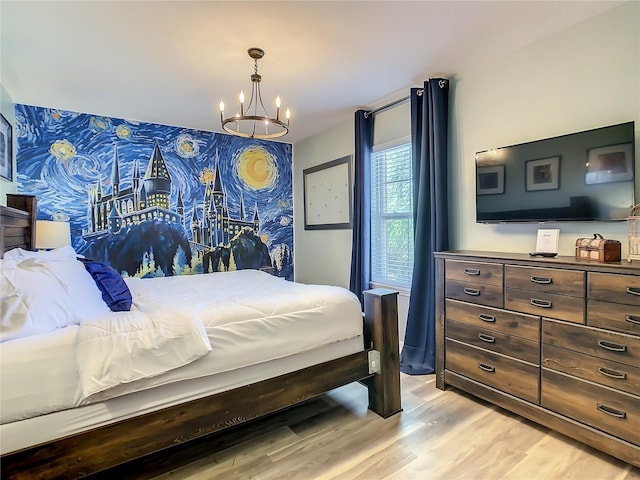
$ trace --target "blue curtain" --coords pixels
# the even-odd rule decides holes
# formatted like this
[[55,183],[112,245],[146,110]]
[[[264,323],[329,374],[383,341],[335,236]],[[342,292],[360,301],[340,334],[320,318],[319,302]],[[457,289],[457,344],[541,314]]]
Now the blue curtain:
[[359,297],[362,304],[364,304],[362,291],[369,289],[370,272],[370,160],[373,137],[372,132],[373,116],[364,110],[358,110],[355,114],[355,145],[354,168],[354,185],[353,196],[354,202],[352,232],[352,249],[350,279],[350,290]]
[[425,82],[423,89],[412,89],[410,97],[411,103],[411,127],[414,185],[414,216],[415,242],[413,276],[405,337],[401,357],[401,371],[408,374],[426,374],[435,372],[435,263],[433,252],[449,249],[448,230],[447,170],[448,109],[449,80],[436,78]]

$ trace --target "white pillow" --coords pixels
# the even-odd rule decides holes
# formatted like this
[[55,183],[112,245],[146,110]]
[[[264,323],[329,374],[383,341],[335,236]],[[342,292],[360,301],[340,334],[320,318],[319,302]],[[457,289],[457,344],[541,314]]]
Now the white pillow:
[[[76,260],[75,255],[70,259],[65,255],[47,256],[30,255],[20,256],[22,260],[12,267],[3,262],[2,281],[2,318],[0,334],[0,341],[46,332],[72,324],[78,324],[81,320],[111,312],[109,308],[103,300],[100,290],[82,263]],[[15,262],[15,258],[10,258],[10,262]]]
[[20,248],[16,248],[6,252],[3,258],[3,265],[10,266],[15,265],[22,261],[29,259],[33,259],[35,261],[54,261],[75,260],[77,255],[74,249],[70,246],[66,246],[50,250],[44,250],[30,251]]
[[4,267],[0,276],[0,298],[1,304],[0,341],[48,332],[70,324],[72,306],[66,293],[60,282],[38,272],[14,268],[8,268]]

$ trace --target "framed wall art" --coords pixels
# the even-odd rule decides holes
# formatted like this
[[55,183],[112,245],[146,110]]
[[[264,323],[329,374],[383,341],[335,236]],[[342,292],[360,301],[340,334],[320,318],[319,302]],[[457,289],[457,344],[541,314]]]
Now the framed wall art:
[[352,206],[351,191],[351,156],[346,156],[329,162],[303,170],[304,218],[304,230],[339,229],[351,229]]
[[541,159],[529,160],[525,162],[525,170],[526,180],[525,187],[526,191],[554,190],[559,188],[560,166],[561,156],[555,156]]
[[585,178],[585,183],[588,185],[627,181],[633,180],[632,149],[632,143],[625,143],[621,144],[613,145],[589,149],[587,152],[587,158]]
[[13,159],[12,136],[12,126],[2,114],[0,114],[0,177],[13,182]]
[[498,166],[477,167],[477,194],[481,195],[504,194],[505,177],[505,165],[496,165]]

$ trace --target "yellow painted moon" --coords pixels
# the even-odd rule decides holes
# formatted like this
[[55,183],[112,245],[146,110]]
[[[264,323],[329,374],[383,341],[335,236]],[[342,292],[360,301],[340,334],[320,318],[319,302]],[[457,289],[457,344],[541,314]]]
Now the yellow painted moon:
[[275,183],[278,173],[275,159],[270,153],[260,146],[252,146],[241,152],[238,157],[237,170],[238,177],[249,187],[257,190],[269,187]]

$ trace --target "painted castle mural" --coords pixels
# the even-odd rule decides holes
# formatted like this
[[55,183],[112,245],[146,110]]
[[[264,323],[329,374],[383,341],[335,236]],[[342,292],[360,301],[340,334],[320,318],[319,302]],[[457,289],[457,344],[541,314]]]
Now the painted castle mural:
[[73,245],[77,252],[94,259],[108,262],[125,276],[149,277],[212,272],[248,268],[261,268],[288,279],[293,280],[293,238],[292,157],[290,144],[240,138],[228,135],[22,105],[16,105],[17,166],[18,192],[38,196],[38,218],[70,221]]

